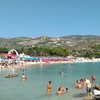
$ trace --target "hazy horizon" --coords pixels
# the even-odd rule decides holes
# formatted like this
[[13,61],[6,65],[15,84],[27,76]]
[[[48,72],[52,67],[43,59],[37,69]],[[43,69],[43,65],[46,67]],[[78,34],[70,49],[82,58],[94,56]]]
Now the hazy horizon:
[[41,36],[35,37],[25,36],[21,36],[9,37],[1,37],[0,35],[0,38],[8,39],[11,38],[19,38],[23,37],[28,38],[34,38],[45,37],[58,38],[64,37],[75,36],[84,36],[82,37],[87,36],[95,36],[100,37],[100,35],[79,35],[75,34],[77,35],[69,35],[57,37],[47,36]]

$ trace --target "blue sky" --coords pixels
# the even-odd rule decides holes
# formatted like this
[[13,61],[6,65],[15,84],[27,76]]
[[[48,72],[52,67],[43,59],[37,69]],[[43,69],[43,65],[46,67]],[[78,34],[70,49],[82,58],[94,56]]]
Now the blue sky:
[[57,37],[71,35],[99,35],[100,33],[100,0],[0,0],[0,37],[18,37],[22,36],[31,37],[36,38],[34,37],[44,36]]

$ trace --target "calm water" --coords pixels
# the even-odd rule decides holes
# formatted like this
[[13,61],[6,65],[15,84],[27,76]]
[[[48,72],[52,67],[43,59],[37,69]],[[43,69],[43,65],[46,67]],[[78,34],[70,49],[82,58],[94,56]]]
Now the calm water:
[[[36,67],[29,66],[26,70],[26,74],[28,79],[26,81],[22,81],[21,79],[22,71],[19,71],[19,76],[15,78],[5,78],[4,76],[8,74],[10,71],[11,70],[1,71],[0,72],[0,100],[84,100],[85,97],[83,96],[80,97],[79,95],[81,91],[84,94],[85,94],[85,91],[83,89],[82,91],[75,89],[74,86],[75,81],[82,78],[90,78],[90,77],[93,72],[96,77],[96,84],[100,85],[100,63],[78,63],[74,65],[68,64],[54,64],[36,65],[32,65]],[[59,86],[59,84],[61,84],[65,87],[68,87],[70,91],[69,93],[65,93],[64,95],[60,96],[56,95],[57,90]],[[53,88],[51,96],[47,96],[46,87],[49,80],[53,81],[52,82],[52,88]],[[60,71],[61,72],[65,73],[63,75],[59,75]]]

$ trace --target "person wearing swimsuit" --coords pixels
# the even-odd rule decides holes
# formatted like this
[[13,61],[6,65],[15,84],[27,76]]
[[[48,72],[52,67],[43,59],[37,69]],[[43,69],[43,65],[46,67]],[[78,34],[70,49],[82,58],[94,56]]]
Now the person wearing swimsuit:
[[49,96],[50,96],[52,88],[51,83],[51,81],[49,81],[47,85],[47,92]]

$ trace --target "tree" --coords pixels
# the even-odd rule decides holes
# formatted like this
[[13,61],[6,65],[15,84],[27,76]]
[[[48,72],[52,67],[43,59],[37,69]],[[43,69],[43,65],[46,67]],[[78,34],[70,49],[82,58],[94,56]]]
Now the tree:
[[8,49],[3,47],[1,48],[0,49],[0,53],[8,53]]

